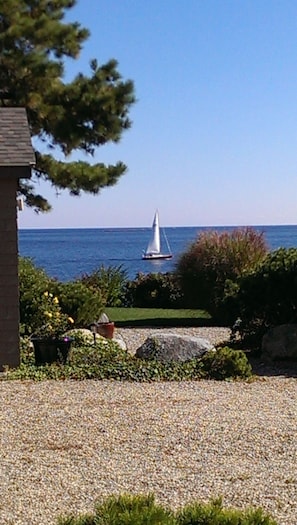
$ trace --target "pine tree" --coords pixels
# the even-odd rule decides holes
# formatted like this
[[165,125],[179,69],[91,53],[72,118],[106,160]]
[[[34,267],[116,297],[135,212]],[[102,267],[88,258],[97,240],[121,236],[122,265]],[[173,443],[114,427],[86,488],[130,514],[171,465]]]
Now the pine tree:
[[[96,148],[109,142],[117,142],[121,138],[122,132],[130,127],[129,109],[135,100],[133,81],[124,81],[117,69],[118,65],[114,59],[100,66],[95,59],[91,60],[89,75],[80,73],[69,83],[64,82],[65,62],[68,58],[77,59],[83,44],[89,35],[89,31],[81,27],[79,23],[65,23],[63,20],[67,11],[75,6],[77,0],[0,0],[0,106],[24,106],[27,110],[29,124],[32,136],[36,137],[48,147],[47,155],[36,150],[36,166],[31,181],[20,181],[20,192],[24,197],[26,203],[37,211],[47,211],[51,209],[50,203],[35,191],[36,182],[41,179],[49,181],[56,189],[68,189],[71,195],[78,195],[82,192],[99,193],[101,188],[114,185],[126,170],[126,166],[120,161],[116,165],[92,164],[85,161],[68,162],[66,157],[76,150],[93,155]],[[54,150],[59,151],[63,160],[57,160],[53,155]]]

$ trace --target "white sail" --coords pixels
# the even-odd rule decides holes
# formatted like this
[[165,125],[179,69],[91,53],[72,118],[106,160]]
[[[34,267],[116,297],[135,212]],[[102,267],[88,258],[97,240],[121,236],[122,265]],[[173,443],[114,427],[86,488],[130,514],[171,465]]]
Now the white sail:
[[158,212],[156,211],[153,222],[152,229],[152,235],[147,247],[146,253],[149,254],[159,254],[160,252],[160,240],[159,221]]
[[[165,238],[168,250],[168,253],[162,253],[161,250],[160,233],[159,220],[158,211],[156,211],[153,222],[152,229],[152,235],[145,252],[143,252],[142,258],[146,260],[168,259],[172,258],[172,254],[166,237]],[[164,234],[166,233],[162,230]]]

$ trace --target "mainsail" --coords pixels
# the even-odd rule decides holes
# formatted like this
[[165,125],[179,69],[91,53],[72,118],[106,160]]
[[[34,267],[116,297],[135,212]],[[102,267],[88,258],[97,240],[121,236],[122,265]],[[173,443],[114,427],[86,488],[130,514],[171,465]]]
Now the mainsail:
[[152,229],[152,235],[147,247],[146,253],[156,254],[160,253],[160,236],[159,223],[159,219],[158,212],[156,211],[153,222]]

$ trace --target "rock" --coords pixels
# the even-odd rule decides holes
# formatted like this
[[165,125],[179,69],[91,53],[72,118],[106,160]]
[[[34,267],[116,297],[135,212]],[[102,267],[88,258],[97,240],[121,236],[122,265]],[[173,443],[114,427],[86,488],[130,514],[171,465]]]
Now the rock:
[[265,360],[269,361],[286,360],[297,360],[297,324],[283,324],[269,329],[262,339],[262,352],[261,357]]
[[80,342],[88,344],[89,343],[93,343],[94,339],[93,334],[89,329],[81,328],[73,328],[75,329],[68,330],[65,335],[66,335],[70,337],[77,338]]
[[[84,344],[94,344],[94,335],[91,330],[80,328],[68,330],[67,335],[70,337],[76,338],[80,342]],[[118,334],[114,337],[112,339],[108,339],[104,337],[97,333],[96,334],[96,342],[106,344],[111,341],[117,343],[119,347],[123,350],[127,350],[126,344],[120,334]]]
[[119,346],[122,350],[127,351],[127,346],[123,338],[120,334],[116,334],[116,336],[111,340],[114,342]]
[[163,332],[147,338],[143,344],[136,351],[136,357],[146,359],[155,359],[164,363],[172,361],[177,361],[182,362],[190,360],[194,358],[198,358],[210,350],[214,350],[214,346],[206,339],[190,336],[186,336]]

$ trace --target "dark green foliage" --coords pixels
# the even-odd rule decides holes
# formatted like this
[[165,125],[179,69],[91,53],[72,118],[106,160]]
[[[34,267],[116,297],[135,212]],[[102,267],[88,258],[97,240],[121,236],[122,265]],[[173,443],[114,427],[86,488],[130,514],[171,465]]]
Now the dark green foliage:
[[48,277],[44,270],[36,267],[31,259],[19,257],[19,264],[20,311],[20,321],[23,334],[30,334],[34,332],[45,323],[44,312],[44,292],[50,293],[57,297],[62,312],[73,318],[76,325],[83,326],[87,326],[96,319],[98,319],[103,310],[102,302],[100,292],[92,290],[80,282],[76,282],[62,283]]
[[101,502],[97,503],[94,514],[88,514],[78,517],[72,516],[60,518],[57,525],[277,525],[277,523],[260,509],[250,509],[244,510],[223,508],[221,499],[214,500],[209,503],[194,502],[187,505],[178,511],[174,512],[156,503],[153,495],[134,495],[125,494],[118,496],[110,496]]
[[130,307],[153,308],[178,308],[182,303],[182,294],[175,274],[167,272],[169,273],[150,273],[146,275],[141,273],[137,274],[136,278],[128,283],[127,288],[126,302]]
[[121,306],[124,301],[125,288],[127,283],[127,271],[121,266],[114,266],[104,267],[103,264],[100,268],[89,274],[83,274],[80,281],[90,289],[100,292],[103,304],[107,307],[114,307]]
[[78,517],[60,518],[58,525],[177,525],[172,512],[157,504],[153,495],[134,495],[124,494],[116,497],[111,496],[96,505],[94,514]]
[[201,365],[206,378],[221,380],[232,378],[239,378],[246,379],[252,376],[252,368],[245,353],[241,350],[235,350],[228,347],[220,347],[214,352],[208,352],[201,358],[200,365]]
[[33,332],[37,328],[44,323],[43,313],[41,309],[42,299],[43,294],[51,287],[53,282],[46,274],[43,269],[36,267],[34,263],[30,258],[20,257],[19,260],[19,286],[20,308],[20,322],[24,332],[28,334]]
[[98,340],[96,344],[83,344],[74,342],[73,348],[66,364],[55,364],[35,367],[33,350],[29,346],[29,339],[23,338],[21,348],[21,365],[18,369],[9,371],[5,375],[4,379],[32,379],[36,380],[53,379],[110,379],[124,381],[138,381],[136,382],[198,380],[202,378],[223,380],[233,378],[248,378],[251,374],[246,358],[241,352],[229,349],[218,350],[216,357],[196,359],[185,362],[177,362],[161,363],[155,360],[145,360],[135,357],[128,352],[121,349],[113,340]]
[[[0,106],[24,106],[27,110],[31,134],[39,137],[48,148],[48,154],[36,153],[36,164],[33,181],[21,181],[20,190],[29,206],[33,206],[38,210],[49,211],[50,205],[46,199],[35,192],[35,184],[40,179],[45,179],[58,189],[68,189],[71,195],[79,195],[81,191],[97,194],[104,187],[114,185],[126,170],[126,166],[120,162],[114,165],[94,164],[85,161],[67,162],[67,155],[74,151],[79,151],[93,155],[96,147],[120,140],[123,131],[130,127],[129,110],[134,101],[134,89],[132,81],[123,81],[117,69],[117,62],[113,59],[100,66],[94,58],[91,62],[89,75],[79,73],[70,83],[65,82],[65,62],[67,58],[77,59],[84,43],[89,35],[89,31],[76,22],[65,22],[69,10],[76,4],[76,0],[61,0],[57,1],[39,0],[0,0]],[[54,147],[59,149],[60,162],[51,155]]]
[[88,327],[93,321],[99,319],[100,316],[103,310],[103,303],[100,291],[91,289],[80,281],[66,283],[56,282],[54,288],[54,293],[58,296],[60,305],[63,311],[67,312],[74,320],[76,325]]
[[219,498],[206,504],[198,502],[191,503],[187,505],[176,514],[176,517],[178,525],[277,525],[275,521],[260,509],[248,509],[243,511],[238,509],[232,509],[223,508],[221,499]]
[[127,494],[116,497],[112,496],[108,498],[100,504],[97,504],[95,511],[98,518],[98,523],[107,523],[111,525],[174,525],[175,523],[173,513],[156,503],[153,495],[131,495]]
[[235,282],[246,271],[254,267],[268,253],[262,234],[255,231],[251,228],[239,228],[229,232],[219,233],[215,231],[211,231],[200,233],[197,239],[179,259],[176,268],[176,273],[179,279],[184,297],[184,305],[189,308],[204,308],[213,316],[217,316],[220,303],[224,297],[227,282]]
[[235,318],[235,311],[240,320],[236,329],[243,339],[256,346],[260,345],[263,334],[267,331],[269,327],[285,323],[297,323],[297,248],[291,248],[287,249],[281,248],[267,255],[263,261],[257,265],[257,267],[246,275],[240,280],[238,290],[233,293],[228,299],[234,313]]

